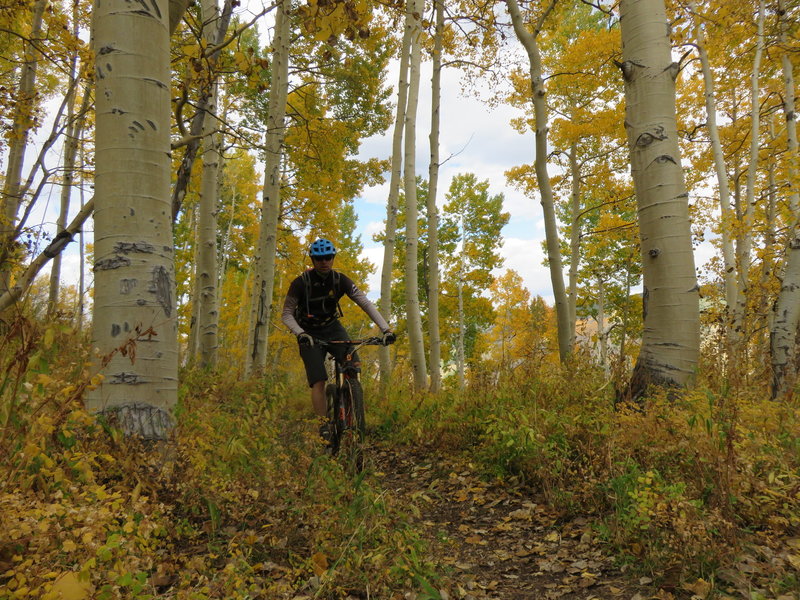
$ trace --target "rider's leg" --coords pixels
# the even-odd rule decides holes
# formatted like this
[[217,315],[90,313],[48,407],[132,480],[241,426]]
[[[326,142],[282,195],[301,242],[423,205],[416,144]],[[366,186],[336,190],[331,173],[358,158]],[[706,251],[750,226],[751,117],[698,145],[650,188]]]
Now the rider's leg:
[[314,383],[311,387],[311,399],[314,412],[317,416],[323,418],[327,417],[327,401],[325,391],[327,381],[323,380]]

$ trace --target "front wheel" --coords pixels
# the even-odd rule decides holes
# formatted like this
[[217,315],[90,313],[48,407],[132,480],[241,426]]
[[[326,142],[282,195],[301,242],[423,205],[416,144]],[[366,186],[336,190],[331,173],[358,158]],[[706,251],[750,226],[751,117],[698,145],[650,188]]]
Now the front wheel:
[[340,441],[340,454],[344,459],[348,469],[356,474],[363,469],[364,460],[362,444],[366,431],[363,390],[359,381],[354,378],[344,380],[341,390],[340,400],[344,414],[344,421]]
[[365,410],[363,389],[359,380],[354,378],[345,380],[344,393],[348,395],[349,402],[352,418],[348,425],[352,427],[358,432],[362,440],[366,434]]

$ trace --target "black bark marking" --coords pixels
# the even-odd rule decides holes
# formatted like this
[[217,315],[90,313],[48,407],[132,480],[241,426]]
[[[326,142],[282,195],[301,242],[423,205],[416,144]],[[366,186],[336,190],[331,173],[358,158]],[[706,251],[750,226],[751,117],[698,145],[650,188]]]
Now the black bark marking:
[[670,155],[660,155],[654,159],[654,162],[659,163],[663,163],[670,162],[677,165],[677,161]]
[[96,261],[93,271],[98,271],[114,269],[122,267],[130,266],[131,262],[127,257],[121,256],[116,256]]
[[136,385],[145,382],[139,379],[139,375],[135,373],[122,372],[114,374],[110,377],[109,383],[113,385],[120,384],[132,385]]
[[143,131],[145,128],[141,123],[135,120],[133,121],[132,122],[132,126],[137,128],[138,130]]
[[646,147],[648,146],[656,141],[662,141],[668,138],[663,127],[661,126],[655,126],[652,131],[647,131],[640,134],[636,141],[636,146],[641,147]]
[[156,14],[159,19],[161,19],[162,15],[157,3],[155,0],[151,0],[151,2],[153,9],[154,13]]
[[120,294],[127,295],[135,288],[137,284],[137,279],[130,279],[124,278],[120,280]]
[[111,53],[116,51],[116,49],[112,46],[102,46],[98,51],[98,55],[102,56],[103,55]]
[[154,292],[159,303],[162,307],[167,317],[171,316],[172,303],[171,290],[171,282],[168,271],[162,266],[158,266],[153,270],[152,292]]
[[143,78],[144,81],[151,83],[163,89],[167,89],[167,86],[161,81],[156,79],[150,78]]
[[117,324],[112,324],[111,331],[111,337],[117,337],[120,333],[121,331],[121,327]]
[[115,252],[123,254],[135,253],[152,254],[155,250],[154,246],[146,242],[117,242],[114,247]]
[[147,122],[154,131],[158,131],[158,127],[157,126],[153,121],[148,119]]

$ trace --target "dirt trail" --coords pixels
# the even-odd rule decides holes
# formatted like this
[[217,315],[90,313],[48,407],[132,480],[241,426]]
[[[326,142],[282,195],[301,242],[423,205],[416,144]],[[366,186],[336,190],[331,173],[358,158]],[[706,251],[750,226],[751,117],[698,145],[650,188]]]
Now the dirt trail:
[[619,570],[594,538],[588,520],[580,518],[565,521],[531,495],[507,486],[489,484],[479,478],[474,465],[452,457],[421,452],[417,449],[384,446],[379,444],[370,448],[369,454],[383,488],[408,505],[415,516],[416,525],[429,542],[430,555],[447,568],[444,598],[476,599],[626,599],[649,596],[647,588],[634,577]]

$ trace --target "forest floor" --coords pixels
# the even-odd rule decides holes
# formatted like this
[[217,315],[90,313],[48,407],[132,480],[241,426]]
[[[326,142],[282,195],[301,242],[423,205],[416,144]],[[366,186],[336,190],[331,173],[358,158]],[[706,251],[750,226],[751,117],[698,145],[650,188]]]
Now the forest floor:
[[672,598],[666,590],[655,590],[650,579],[620,569],[594,536],[591,523],[585,516],[566,519],[543,504],[534,491],[508,481],[492,483],[481,477],[477,467],[466,458],[415,448],[378,444],[370,448],[370,460],[379,486],[396,497],[400,504],[408,507],[414,525],[427,541],[430,557],[444,569],[442,598],[479,599],[611,599]]

